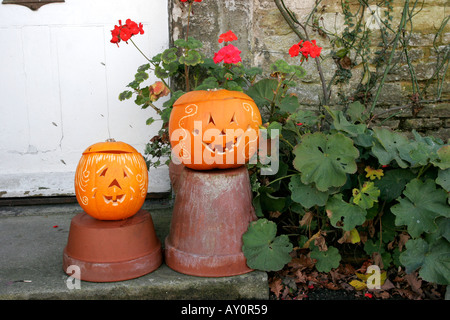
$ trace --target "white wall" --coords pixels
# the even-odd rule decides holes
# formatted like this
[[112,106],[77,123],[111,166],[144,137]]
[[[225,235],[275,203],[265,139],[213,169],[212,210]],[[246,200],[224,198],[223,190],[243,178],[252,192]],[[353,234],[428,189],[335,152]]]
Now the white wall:
[[[120,48],[110,42],[112,29],[120,18],[124,23],[127,18],[143,23],[145,33],[132,38],[149,58],[169,45],[167,0],[66,0],[65,2],[46,5],[35,11],[19,5],[0,5],[0,196],[9,197],[44,195],[74,194],[73,182],[75,169],[83,151],[93,143],[104,141],[110,137],[130,144],[143,154],[146,142],[157,133],[158,125],[146,126],[145,119],[156,114],[149,108],[143,111],[131,100],[120,102],[117,97],[133,79],[137,67],[147,62],[131,44],[120,43]],[[170,189],[167,168],[150,171],[149,192],[164,192]]]

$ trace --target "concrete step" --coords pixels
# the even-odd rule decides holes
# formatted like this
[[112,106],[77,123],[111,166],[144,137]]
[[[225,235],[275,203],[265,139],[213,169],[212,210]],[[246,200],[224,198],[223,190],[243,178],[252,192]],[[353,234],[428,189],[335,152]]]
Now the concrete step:
[[[42,300],[65,299],[139,299],[170,300],[244,300],[248,299],[266,300],[270,298],[266,272],[254,271],[240,276],[212,278],[190,276],[176,272],[163,263],[157,270],[141,277],[125,281],[106,283],[80,282],[80,289],[67,287],[69,278],[62,268],[62,258],[63,250],[67,243],[71,219],[82,209],[76,204],[48,205],[9,207],[0,207],[0,300],[19,299],[37,299]],[[151,213],[156,233],[162,244],[169,231],[172,211],[172,200],[168,199],[146,201],[143,208]]]

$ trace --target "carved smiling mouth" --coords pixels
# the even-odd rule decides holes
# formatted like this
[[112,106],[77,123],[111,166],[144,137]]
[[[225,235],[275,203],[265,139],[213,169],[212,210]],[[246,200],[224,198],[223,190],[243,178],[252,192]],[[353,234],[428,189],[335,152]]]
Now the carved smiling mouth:
[[222,144],[216,144],[212,143],[208,144],[202,141],[203,146],[209,150],[210,152],[220,154],[224,154],[227,152],[232,152],[234,151],[234,147],[238,146],[241,140],[242,136],[240,136],[236,138],[235,137],[234,142],[230,141],[225,144],[225,148]]
[[[220,154],[220,155],[224,154],[228,152],[233,152],[235,147],[238,147],[242,137],[246,135],[246,133],[254,129],[249,125],[246,130],[244,134],[242,134],[237,137],[232,135],[233,139],[232,141],[229,141],[225,143],[225,147],[222,143],[220,144],[215,144],[214,142],[208,143],[202,141],[203,146],[211,152],[214,153]],[[218,136],[222,138],[227,136],[223,129],[222,132]],[[198,130],[194,130],[193,135],[196,136],[199,134]]]
[[106,204],[110,203],[114,206],[117,206],[118,204],[123,202],[126,196],[127,195],[124,194],[120,195],[115,195],[111,196],[103,195],[103,197],[105,201]]

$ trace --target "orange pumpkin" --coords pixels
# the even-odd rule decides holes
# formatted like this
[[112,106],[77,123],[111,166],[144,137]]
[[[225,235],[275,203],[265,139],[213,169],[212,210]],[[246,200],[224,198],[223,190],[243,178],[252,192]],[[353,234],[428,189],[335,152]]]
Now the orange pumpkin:
[[109,141],[97,143],[91,146],[84,151],[76,169],[75,180],[75,191],[78,202],[84,211],[91,216],[100,220],[118,220],[125,219],[132,216],[137,213],[144,203],[147,194],[148,180],[148,173],[145,161],[141,154],[133,147],[123,142]]
[[202,170],[235,168],[244,165],[256,151],[258,146],[259,127],[262,123],[259,109],[249,96],[241,92],[219,89],[221,90],[202,90],[189,92],[180,97],[174,104],[169,121],[169,132],[172,149],[172,155],[187,167],[196,170]]

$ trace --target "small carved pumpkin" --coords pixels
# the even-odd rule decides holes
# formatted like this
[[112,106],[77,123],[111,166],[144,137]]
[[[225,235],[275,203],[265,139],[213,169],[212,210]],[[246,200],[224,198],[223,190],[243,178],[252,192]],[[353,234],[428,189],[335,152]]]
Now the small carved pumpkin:
[[75,177],[75,191],[78,202],[84,211],[91,216],[100,220],[118,220],[125,219],[132,216],[137,213],[144,203],[147,194],[148,180],[148,173],[146,164],[141,154],[131,146],[123,142],[109,141],[94,144],[85,150],[77,166]]
[[172,149],[172,156],[176,158],[189,168],[196,170],[224,169],[242,166],[249,160],[256,151],[258,147],[259,127],[262,123],[260,113],[254,101],[247,95],[241,92],[222,90],[201,90],[188,92],[182,96],[174,103],[169,122],[169,132]]

